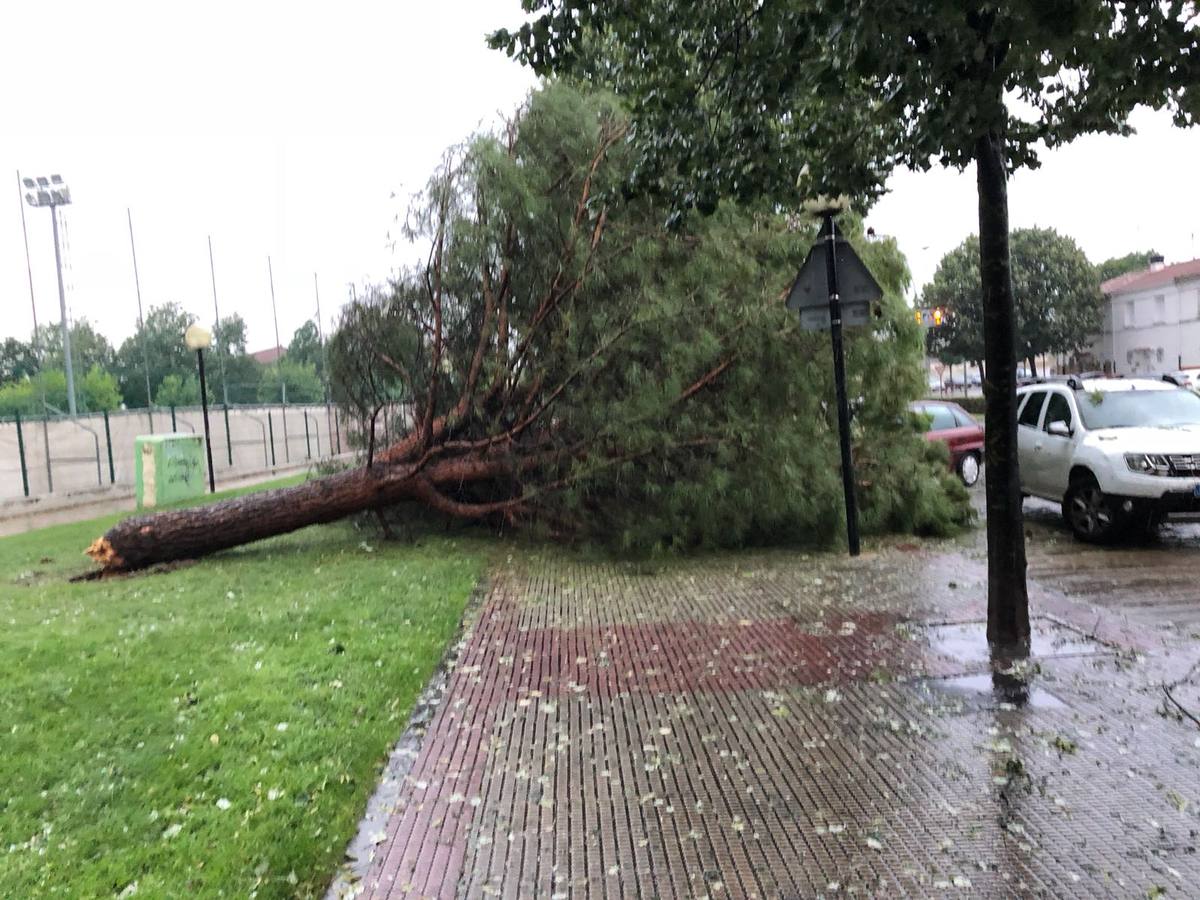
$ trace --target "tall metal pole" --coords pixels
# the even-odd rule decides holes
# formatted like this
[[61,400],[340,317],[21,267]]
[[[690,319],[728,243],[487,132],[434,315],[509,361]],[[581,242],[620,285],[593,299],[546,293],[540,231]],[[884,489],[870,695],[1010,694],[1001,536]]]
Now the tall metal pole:
[[[217,298],[217,291],[215,279],[215,271],[211,235],[208,235],[208,249],[210,261],[210,275],[212,287],[214,306],[214,326],[213,335],[219,338],[220,332],[220,321]],[[224,354],[219,342],[217,348],[218,361],[222,379],[223,395],[223,403],[227,408],[229,403],[228,385],[225,367]]]
[[209,477],[210,493],[215,493],[215,479],[211,445],[204,360],[202,349],[197,349],[198,366],[202,405],[202,409],[206,450]]
[[[280,338],[278,326],[276,300],[273,282],[273,272],[271,259],[269,255],[267,258],[270,290],[272,305],[274,329],[277,345],[277,349],[281,348]],[[281,357],[277,356],[276,360],[277,364]]]
[[21,213],[22,227],[27,268],[27,272],[33,321],[35,352],[39,343],[38,336],[38,324],[34,288],[33,284],[25,213],[24,212],[24,202],[22,198],[21,181],[19,170],[17,170],[18,203]]
[[273,272],[270,255],[267,256],[270,290],[272,303],[274,330],[278,354],[276,358],[276,367],[281,389],[281,405],[285,408],[280,412],[283,423],[285,461],[290,461],[290,449],[288,445],[288,439],[286,415],[287,398],[286,393],[286,384],[282,372],[281,364],[283,355],[278,326],[276,298],[273,282]]
[[46,404],[44,375],[41,370],[44,361],[40,348],[40,344],[34,287],[32,277],[32,273],[21,180],[19,170],[17,170],[18,204],[20,208],[30,296],[33,325],[33,348],[38,364],[38,378],[42,411],[43,446],[49,493],[53,493],[53,482],[48,433],[48,423],[46,415]]
[[841,308],[836,257],[837,245],[837,231],[833,212],[827,210],[823,215],[824,220],[821,235],[826,244],[826,271],[828,288],[832,346],[841,456],[841,465],[847,524],[847,534],[850,556],[858,556],[860,552],[857,503],[850,438],[850,416],[847,396]]
[[321,353],[322,371],[322,377],[327,419],[327,434],[333,431],[332,422],[331,395],[329,383],[328,360],[324,342],[322,321],[319,297],[318,275],[314,271],[314,290],[316,302],[318,334]]
[[144,376],[147,395],[147,409],[150,431],[154,432],[153,415],[153,400],[146,342],[142,300],[140,289],[140,280],[136,257],[136,249],[131,214],[131,210],[127,207],[127,215],[130,237],[133,268],[138,309],[138,323],[139,335],[143,359]]
[[51,214],[60,309],[62,338],[68,397],[68,409],[71,417],[75,417],[77,413],[72,355],[65,299],[65,291],[62,270],[57,211],[57,204],[51,204]]

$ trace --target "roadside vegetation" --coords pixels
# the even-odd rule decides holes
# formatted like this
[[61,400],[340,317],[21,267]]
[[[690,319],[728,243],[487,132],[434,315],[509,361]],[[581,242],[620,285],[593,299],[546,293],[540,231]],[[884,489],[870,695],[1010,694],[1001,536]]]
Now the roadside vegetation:
[[351,522],[303,530],[208,560],[142,576],[69,584],[66,576],[87,569],[78,548],[116,516],[0,539],[0,544],[0,776],[0,897],[218,896],[309,897],[323,894],[377,780],[379,766],[453,634],[481,568],[481,554],[448,538],[386,544]]

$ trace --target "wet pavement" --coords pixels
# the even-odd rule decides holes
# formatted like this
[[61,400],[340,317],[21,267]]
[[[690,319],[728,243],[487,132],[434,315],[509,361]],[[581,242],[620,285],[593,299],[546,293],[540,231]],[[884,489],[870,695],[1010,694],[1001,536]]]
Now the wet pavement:
[[1122,541],[1112,546],[1090,546],[1076,541],[1062,519],[1058,505],[1031,498],[1025,502],[1029,575],[1075,598],[1130,615],[1135,620],[1157,627],[1172,627],[1200,636],[1200,523],[1167,524],[1150,537]]
[[1029,531],[1034,637],[1028,658],[991,658],[983,637],[985,566],[981,534],[954,542],[890,542],[855,559],[774,551],[680,562],[658,569],[518,554],[496,567],[445,681],[445,692],[389,786],[390,818],[373,832],[351,893],[374,897],[823,897],[858,896],[1111,897],[1200,896],[1200,728],[1173,704],[1199,711],[1195,602],[1200,532],[1173,530],[1153,545],[1086,549],[1031,503]]

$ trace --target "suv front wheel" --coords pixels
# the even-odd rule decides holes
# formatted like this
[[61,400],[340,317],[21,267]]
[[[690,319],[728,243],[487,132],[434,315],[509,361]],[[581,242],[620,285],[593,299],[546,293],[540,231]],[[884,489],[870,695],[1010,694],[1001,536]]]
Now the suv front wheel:
[[1119,531],[1121,524],[1119,511],[1114,500],[1102,492],[1094,476],[1088,472],[1073,477],[1063,501],[1063,516],[1076,537],[1085,542],[1102,543],[1113,539]]

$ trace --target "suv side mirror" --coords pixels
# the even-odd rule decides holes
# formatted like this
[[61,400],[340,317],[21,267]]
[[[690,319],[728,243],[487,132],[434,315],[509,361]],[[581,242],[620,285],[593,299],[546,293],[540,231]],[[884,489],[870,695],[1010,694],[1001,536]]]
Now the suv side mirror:
[[1050,422],[1046,427],[1046,431],[1051,435],[1068,438],[1073,435],[1073,431],[1066,422],[1061,420]]

